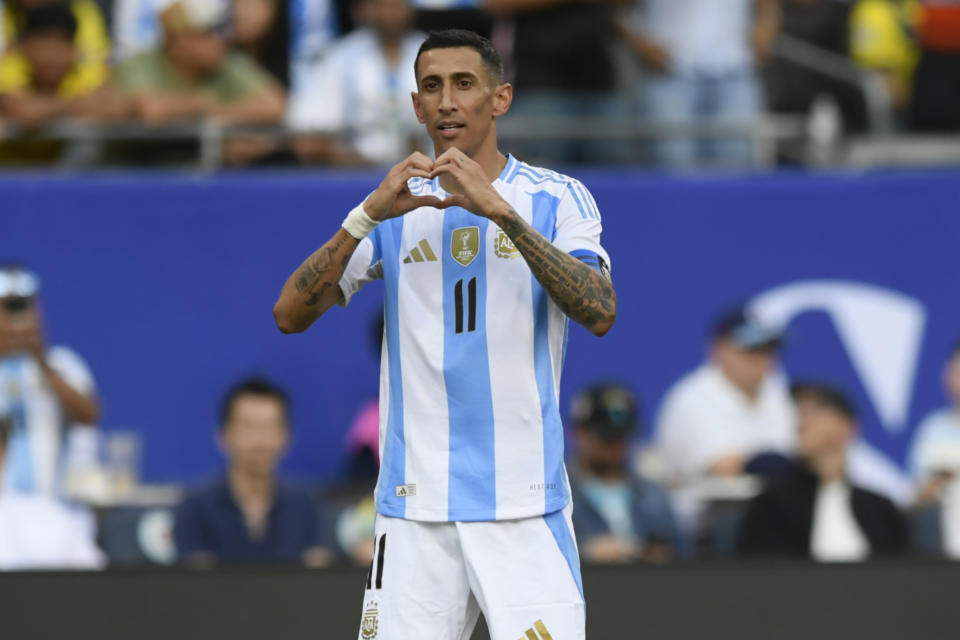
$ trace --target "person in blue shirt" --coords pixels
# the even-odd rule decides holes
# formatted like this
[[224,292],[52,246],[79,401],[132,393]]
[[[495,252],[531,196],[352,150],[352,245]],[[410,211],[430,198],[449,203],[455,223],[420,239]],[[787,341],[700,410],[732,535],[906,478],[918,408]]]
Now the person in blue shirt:
[[599,385],[583,390],[574,397],[570,416],[577,445],[577,456],[570,468],[570,480],[576,508],[573,514],[573,523],[581,555],[585,561],[607,563],[630,562],[640,560],[660,562],[684,555],[685,545],[666,492],[656,484],[632,472],[629,466],[631,444],[640,420],[636,399],[628,389],[617,385]]
[[174,539],[180,561],[191,565],[268,563],[273,564],[301,563],[310,566],[322,566],[329,563],[330,554],[322,545],[319,505],[309,493],[286,485],[278,477],[277,466],[288,445],[290,433],[287,397],[283,391],[264,380],[248,379],[238,384],[227,393],[222,405],[218,441],[227,459],[226,473],[210,484],[191,493],[178,507],[175,518]]

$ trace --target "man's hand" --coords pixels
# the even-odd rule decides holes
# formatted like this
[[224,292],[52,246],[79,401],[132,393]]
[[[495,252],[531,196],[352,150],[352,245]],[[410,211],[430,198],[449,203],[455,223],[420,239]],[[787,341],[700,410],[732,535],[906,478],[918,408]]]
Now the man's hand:
[[443,201],[434,196],[414,196],[409,190],[407,182],[410,178],[419,177],[429,180],[435,176],[431,173],[435,163],[427,156],[419,152],[415,152],[404,160],[392,167],[380,185],[365,201],[363,205],[364,210],[369,217],[379,221],[400,216],[419,207],[427,206],[444,208],[453,204],[449,199]]
[[430,178],[443,174],[449,174],[460,188],[462,193],[451,194],[443,202],[444,206],[459,206],[477,215],[490,218],[510,212],[511,207],[497,192],[480,164],[455,147],[451,147],[438,158],[430,173]]

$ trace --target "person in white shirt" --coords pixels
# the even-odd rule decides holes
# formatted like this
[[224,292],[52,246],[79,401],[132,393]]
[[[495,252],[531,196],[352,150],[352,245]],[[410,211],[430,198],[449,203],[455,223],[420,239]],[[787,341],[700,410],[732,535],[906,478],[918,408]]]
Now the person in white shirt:
[[93,377],[85,363],[74,351],[62,346],[46,348],[40,307],[40,280],[32,271],[20,266],[0,266],[0,416],[7,416],[13,425],[6,461],[0,477],[8,489],[24,493],[56,494],[60,489],[59,483],[65,456],[63,442],[84,439],[97,420],[99,412]]
[[301,84],[292,87],[287,116],[288,126],[298,133],[294,140],[294,150],[303,161],[310,163],[392,165],[416,150],[430,149],[430,142],[409,106],[410,94],[416,91],[415,77],[410,71],[424,35],[411,29],[412,11],[407,0],[362,0],[367,25],[337,41]]
[[960,342],[953,349],[943,372],[943,382],[950,404],[929,414],[918,427],[914,436],[909,455],[909,465],[917,486],[917,507],[941,506],[940,541],[944,550],[951,558],[960,558]]
[[846,394],[838,388],[818,383],[794,384],[792,392],[797,404],[797,463],[749,503],[740,526],[736,548],[741,556],[777,556],[806,557],[825,562],[852,562],[880,556],[903,555],[908,549],[908,532],[905,519],[889,499],[854,485],[849,478],[846,453],[857,434],[856,411]]
[[[599,337],[607,333],[616,319],[616,300],[606,252],[601,244],[602,218],[591,195],[579,181],[499,152],[496,123],[510,108],[514,88],[504,80],[501,57],[489,40],[466,30],[431,32],[414,63],[418,89],[412,97],[414,111],[433,141],[436,161],[416,152],[390,169],[380,186],[347,216],[340,229],[287,278],[273,312],[279,329],[286,333],[303,332],[336,303],[346,305],[365,283],[383,278],[385,295],[380,407],[381,466],[376,492],[375,556],[367,579],[360,639],[469,638],[482,610],[493,640],[514,640],[521,636],[577,640],[585,638],[585,604],[571,516],[570,489],[563,460],[563,433],[558,396],[569,318]],[[334,374],[344,364],[319,360],[318,373]]]
[[781,337],[778,332],[765,326],[743,309],[736,309],[724,315],[715,323],[708,361],[673,385],[666,395],[659,413],[655,443],[673,485],[690,484],[710,475],[730,477],[742,475],[751,459],[763,453],[790,454],[794,439],[794,413],[787,382],[777,367],[777,350]]
[[[92,535],[80,514],[73,514],[66,508],[48,497],[32,494],[23,494],[11,491],[0,480],[0,571],[43,569],[92,569],[101,568],[105,562],[104,556],[94,543]],[[5,418],[0,418],[0,467],[4,460],[11,430],[11,422]]]

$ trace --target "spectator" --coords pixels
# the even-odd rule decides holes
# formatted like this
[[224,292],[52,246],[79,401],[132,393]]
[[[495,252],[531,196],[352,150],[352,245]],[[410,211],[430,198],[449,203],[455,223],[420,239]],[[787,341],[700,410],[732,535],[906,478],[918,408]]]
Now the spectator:
[[[504,54],[507,76],[517,89],[506,123],[512,118],[535,121],[548,117],[605,120],[622,117],[622,106],[616,91],[616,76],[612,46],[615,39],[613,12],[619,0],[488,0],[485,7],[494,14],[493,42]],[[612,144],[611,140],[558,140],[524,144],[516,151],[527,160],[557,163],[610,163],[622,160],[621,145]],[[564,132],[557,130],[553,135],[562,136]]]
[[[83,524],[69,511],[51,499],[43,496],[16,493],[0,478],[0,571],[35,569],[93,569],[102,567],[104,563],[103,555],[93,542],[92,536],[85,533]],[[10,421],[0,416],[0,468],[4,467],[11,430]]]
[[0,414],[11,419],[12,427],[2,481],[8,491],[52,495],[58,492],[63,442],[88,439],[92,434],[90,426],[98,420],[98,406],[94,391],[94,380],[87,366],[75,352],[64,346],[47,348],[39,302],[40,282],[36,275],[22,266],[0,266]]
[[[287,123],[301,134],[295,144],[296,151],[303,161],[336,164],[363,164],[386,165],[393,164],[417,149],[430,153],[433,148],[416,118],[409,95],[417,90],[413,67],[423,35],[410,29],[412,14],[408,0],[361,0],[366,3],[363,13],[370,23],[335,43],[305,84],[292,96]],[[342,134],[344,145],[336,139]]]
[[[640,0],[631,25],[621,29],[628,45],[639,55],[649,73],[644,75],[641,85],[641,102],[644,115],[652,124],[688,128],[701,124],[724,126],[751,126],[761,114],[763,105],[755,66],[767,58],[778,31],[778,0]],[[752,149],[748,137],[710,137],[699,143],[693,138],[679,134],[654,144],[655,162],[675,169],[707,164],[747,166],[752,164]]]
[[842,391],[822,384],[800,384],[793,387],[798,416],[797,449],[800,460],[791,471],[750,502],[743,520],[737,545],[740,555],[808,557],[820,561],[858,561],[872,557],[904,554],[907,549],[907,528],[904,518],[893,504],[885,498],[851,484],[847,476],[846,451],[857,433],[856,415],[851,403]]
[[639,559],[658,562],[668,560],[683,551],[681,537],[667,495],[658,485],[635,474],[629,468],[630,446],[640,418],[634,395],[622,387],[611,384],[585,389],[574,398],[571,413],[577,444],[577,459],[571,469],[571,487],[577,506],[572,520],[583,559],[594,562],[626,562]]
[[911,110],[911,127],[918,131],[960,131],[960,4],[953,0],[922,0],[923,10],[918,27],[918,37],[922,50],[921,57],[914,76],[913,95]]
[[919,487],[917,501],[919,507],[941,506],[940,540],[944,550],[952,559],[960,557],[960,472],[960,342],[954,348],[944,371],[943,379],[950,405],[928,415],[918,427],[909,455],[910,466]]
[[286,88],[289,84],[290,67],[288,3],[284,0],[232,0],[232,26],[231,39],[234,45],[258,63],[273,76],[276,81]]
[[858,0],[854,5],[850,19],[851,46],[850,52],[854,61],[863,68],[881,74],[886,82],[892,103],[898,111],[904,110],[909,102],[913,75],[919,56],[915,31],[920,14],[917,0]]
[[707,475],[736,476],[744,473],[752,458],[766,452],[788,453],[792,449],[794,435],[793,410],[785,380],[776,369],[778,346],[782,337],[778,332],[765,326],[743,309],[737,309],[722,316],[715,324],[709,360],[699,368],[678,381],[668,392],[660,412],[657,435],[658,448],[668,466],[683,484]]
[[164,37],[162,48],[134,55],[121,63],[116,73],[120,88],[133,97],[135,114],[147,123],[158,124],[172,121],[204,117],[230,124],[264,124],[280,122],[284,108],[284,92],[269,75],[242,53],[229,53],[222,29],[227,23],[228,13],[224,0],[177,0],[161,14]]
[[283,391],[260,379],[248,379],[231,388],[222,403],[219,444],[227,459],[226,474],[208,486],[192,493],[178,508],[175,516],[174,539],[181,561],[199,566],[215,563],[302,563],[312,566],[322,566],[328,563],[329,553],[323,548],[318,504],[308,493],[293,488],[281,481],[277,474],[277,466],[289,442],[290,431],[287,399]]

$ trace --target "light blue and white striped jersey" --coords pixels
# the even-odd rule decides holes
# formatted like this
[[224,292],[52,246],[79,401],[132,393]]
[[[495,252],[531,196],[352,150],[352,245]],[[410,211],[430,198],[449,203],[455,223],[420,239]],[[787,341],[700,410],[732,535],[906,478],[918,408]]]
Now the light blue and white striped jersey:
[[[558,394],[569,320],[538,283],[513,243],[493,222],[457,207],[440,210],[425,206],[379,225],[356,249],[340,282],[345,304],[367,281],[385,279],[385,332],[381,366],[380,411],[381,468],[376,494],[377,511],[383,515],[426,521],[483,521],[529,517],[557,512],[569,502]],[[530,166],[511,157],[493,186],[515,211],[557,247],[598,269],[610,262],[600,243],[601,219],[593,198],[580,182],[554,172]],[[415,178],[408,183],[413,194],[446,196],[438,182]]]

